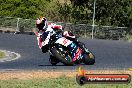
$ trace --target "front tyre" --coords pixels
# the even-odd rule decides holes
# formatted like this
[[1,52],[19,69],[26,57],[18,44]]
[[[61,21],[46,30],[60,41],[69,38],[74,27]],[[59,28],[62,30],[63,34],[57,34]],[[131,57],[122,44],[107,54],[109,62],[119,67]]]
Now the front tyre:
[[[63,53],[55,47],[53,47],[51,51],[54,56],[61,62],[65,65],[70,66],[74,65],[73,61],[72,60],[72,59],[69,54]],[[66,52],[64,49],[63,52]]]
[[85,53],[84,56],[84,63],[87,65],[93,65],[95,62],[95,58],[93,54],[91,53]]
[[49,61],[54,67],[58,62],[59,64],[59,60],[54,56],[50,55]]

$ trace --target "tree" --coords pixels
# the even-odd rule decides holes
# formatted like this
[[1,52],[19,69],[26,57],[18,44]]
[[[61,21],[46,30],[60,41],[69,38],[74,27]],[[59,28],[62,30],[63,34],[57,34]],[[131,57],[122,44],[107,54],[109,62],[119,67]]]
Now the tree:
[[41,0],[2,0],[4,1],[0,1],[0,7],[1,5],[0,12],[0,16],[10,16],[14,17],[27,18],[32,18],[32,19],[37,17],[43,14],[44,13],[43,11],[46,7],[46,5],[52,0],[45,0],[47,1]]
[[[132,22],[131,23],[132,19],[132,8],[131,4],[132,4],[131,0],[96,0],[96,9],[95,22],[96,22],[100,25],[104,25],[119,26],[128,27],[130,26]],[[71,3],[73,3],[73,7],[76,9],[77,8],[79,8],[79,11],[76,10],[76,12],[72,13],[78,15],[79,18],[79,15],[83,13],[83,17],[82,15],[81,19],[92,20],[93,8],[93,6],[94,0],[71,0]],[[88,13],[89,12],[91,13]],[[73,17],[74,19],[74,16]]]

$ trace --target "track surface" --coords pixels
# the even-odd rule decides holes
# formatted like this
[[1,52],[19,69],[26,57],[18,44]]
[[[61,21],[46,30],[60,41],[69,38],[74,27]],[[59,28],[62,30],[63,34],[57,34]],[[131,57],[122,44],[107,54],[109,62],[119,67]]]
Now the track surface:
[[[0,49],[12,51],[17,53],[21,54],[21,58],[18,59],[13,61],[7,62],[0,62],[0,69],[15,69],[34,70],[71,70],[75,70],[77,66],[65,66],[62,64],[60,63],[56,65],[58,66],[51,66],[51,65],[48,60],[50,54],[49,53],[43,54],[39,48],[38,49],[37,42],[35,36],[31,35],[27,35],[15,34],[17,35],[11,34],[0,34]],[[96,40],[84,39],[79,40],[86,44],[86,47],[90,49],[94,54],[96,58],[96,62],[95,65],[83,65],[85,69],[122,69],[126,69],[132,67],[132,43],[121,41],[103,40]]]

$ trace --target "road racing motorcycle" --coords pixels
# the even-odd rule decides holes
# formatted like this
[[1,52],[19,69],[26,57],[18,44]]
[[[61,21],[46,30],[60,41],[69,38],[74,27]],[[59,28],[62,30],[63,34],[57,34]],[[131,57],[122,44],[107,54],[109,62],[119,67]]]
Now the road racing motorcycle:
[[[41,48],[43,53],[50,52],[51,54],[49,60],[49,62],[53,65],[55,65],[60,62],[64,64],[65,65],[71,66],[75,64],[79,64],[83,63],[87,65],[93,65],[95,62],[95,58],[93,54],[84,46],[82,46],[86,49],[84,51],[81,46],[80,48],[75,42],[68,39],[64,37],[59,33],[56,32],[56,30],[55,32],[53,28],[47,28],[46,32],[45,33],[43,37],[42,34],[38,34],[40,35],[37,37],[39,47]],[[43,42],[40,42],[41,41]]]

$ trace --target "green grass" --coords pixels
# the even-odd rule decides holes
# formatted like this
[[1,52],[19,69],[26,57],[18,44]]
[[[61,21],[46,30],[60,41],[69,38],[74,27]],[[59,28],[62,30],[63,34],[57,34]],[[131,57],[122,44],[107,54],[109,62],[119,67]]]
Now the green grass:
[[86,84],[82,86],[78,85],[76,82],[75,78],[71,78],[63,76],[61,77],[54,79],[56,78],[48,79],[39,79],[25,80],[11,79],[13,80],[0,81],[0,88],[132,88],[132,83],[126,84]]
[[132,35],[126,35],[125,39],[129,41],[130,42],[132,42]]
[[0,52],[0,59],[4,57],[5,57],[5,53],[1,51]]

